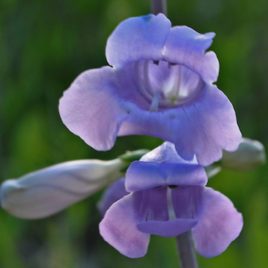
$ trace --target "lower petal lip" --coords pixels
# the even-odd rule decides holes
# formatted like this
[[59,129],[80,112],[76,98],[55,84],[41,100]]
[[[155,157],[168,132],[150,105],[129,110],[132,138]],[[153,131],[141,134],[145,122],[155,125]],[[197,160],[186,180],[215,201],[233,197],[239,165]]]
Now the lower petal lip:
[[180,235],[180,234],[190,230],[197,224],[198,220],[196,219],[186,219],[180,218],[182,219],[177,219],[165,221],[153,221],[141,222],[137,224],[137,227],[140,231],[151,234],[166,237],[174,237]]

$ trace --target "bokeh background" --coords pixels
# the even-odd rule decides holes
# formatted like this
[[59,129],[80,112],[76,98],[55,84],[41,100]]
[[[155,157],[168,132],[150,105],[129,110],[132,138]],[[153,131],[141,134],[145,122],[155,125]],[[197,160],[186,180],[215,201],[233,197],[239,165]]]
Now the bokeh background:
[[[121,0],[42,0],[1,0],[0,5],[0,181],[18,177],[25,173],[56,163],[74,159],[93,158],[110,159],[128,150],[143,148],[151,149],[160,144],[160,140],[148,137],[123,137],[118,139],[114,148],[108,152],[96,152],[85,144],[81,139],[69,132],[60,120],[57,108],[59,99],[62,93],[79,73],[87,69],[99,67],[106,65],[104,50],[107,37],[120,21],[128,17],[150,13],[150,2],[142,0],[129,1]],[[228,95],[236,110],[239,124],[244,136],[260,140],[268,149],[268,73],[268,0],[201,0],[178,1],[168,0],[168,13],[173,25],[187,25],[201,32],[213,31],[217,33],[212,49],[217,53],[221,65],[219,79],[217,85]],[[102,193],[98,193],[93,196],[48,219],[31,221],[17,219],[0,210],[0,268],[79,268],[90,267],[94,268],[119,267],[179,267],[175,239],[152,237],[148,254],[143,258],[134,260],[124,257],[103,241],[98,232],[98,224],[101,219],[95,207]],[[268,216],[267,212],[268,196],[268,166],[263,166],[255,170],[243,173],[225,170],[209,181],[209,185],[222,192],[232,199],[239,211],[243,212],[245,224],[240,237],[220,256],[210,259],[198,256],[200,267],[253,267],[264,268],[268,266],[267,242],[268,238]]]

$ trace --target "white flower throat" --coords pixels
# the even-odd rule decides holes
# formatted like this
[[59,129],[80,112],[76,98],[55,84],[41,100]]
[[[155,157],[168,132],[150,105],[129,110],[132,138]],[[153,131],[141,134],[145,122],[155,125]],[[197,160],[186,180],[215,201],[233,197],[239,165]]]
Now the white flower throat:
[[149,110],[153,112],[157,111],[161,108],[168,108],[181,105],[187,102],[193,98],[200,91],[202,82],[200,76],[188,68],[182,65],[176,64],[172,64],[168,62],[163,60],[159,61],[146,60],[144,61],[140,61],[136,63],[136,70],[138,85],[139,90],[142,95],[150,104]]

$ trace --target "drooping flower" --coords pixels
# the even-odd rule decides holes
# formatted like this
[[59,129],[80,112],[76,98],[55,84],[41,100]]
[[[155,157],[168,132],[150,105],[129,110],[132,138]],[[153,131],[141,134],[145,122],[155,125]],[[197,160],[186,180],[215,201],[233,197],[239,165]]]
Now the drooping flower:
[[74,133],[78,135],[88,144],[98,150],[109,150],[114,144],[117,136],[132,135],[146,135],[158,137],[174,143],[179,154],[186,160],[192,159],[195,154],[200,165],[207,165],[219,159],[223,149],[231,151],[236,149],[241,140],[241,135],[236,120],[234,109],[228,99],[213,83],[217,80],[219,65],[215,52],[205,50],[211,45],[214,33],[201,34],[186,26],[171,27],[171,22],[162,14],[130,18],[120,23],[108,39],[106,49],[106,55],[108,62],[111,66],[85,71],[75,80],[60,100],[59,109],[61,117],[65,125]]
[[[100,232],[104,239],[124,255],[133,258],[143,257],[146,253],[151,234],[167,237],[177,236],[192,229],[193,238],[197,251],[206,258],[221,254],[239,234],[243,225],[242,215],[237,211],[230,200],[222,194],[206,186],[207,179],[204,168],[194,162],[185,162],[176,154],[174,145],[165,143],[146,155],[139,161],[133,162],[127,171],[125,184],[126,190],[130,193],[111,205],[111,199],[106,194],[105,199],[107,203],[106,207],[110,206],[100,224]],[[123,193],[121,184],[114,187],[115,192]],[[115,197],[115,193],[110,190],[109,195]]]

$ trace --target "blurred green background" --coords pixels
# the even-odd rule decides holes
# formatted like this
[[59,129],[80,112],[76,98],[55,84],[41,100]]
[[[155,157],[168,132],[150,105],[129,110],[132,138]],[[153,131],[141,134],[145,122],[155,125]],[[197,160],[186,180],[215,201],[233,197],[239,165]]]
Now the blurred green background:
[[[129,149],[153,148],[159,144],[160,140],[147,137],[123,137],[118,139],[114,148],[108,152],[97,152],[90,148],[79,138],[68,131],[59,118],[57,107],[59,98],[75,77],[84,70],[106,65],[104,50],[107,37],[120,21],[128,17],[150,13],[150,1],[138,0],[134,1],[116,0],[44,0],[1,0],[0,5],[0,176],[0,180],[18,177],[25,173],[53,164],[73,159],[93,158],[110,159]],[[182,1],[168,0],[168,13],[173,25],[187,25],[201,32],[215,31],[217,35],[212,47],[219,57],[221,66],[218,86],[227,94],[236,109],[239,124],[244,136],[259,140],[268,146],[268,80],[267,76],[268,66],[268,0],[201,0]],[[178,267],[179,263],[174,239],[152,237],[148,253],[144,258],[134,260],[124,257],[103,241],[98,232],[98,224],[101,219],[95,205],[102,194],[98,193],[91,197],[48,219],[32,221],[19,220],[0,210],[0,268],[31,268],[136,267]],[[221,191],[233,200],[236,207],[243,213],[245,224],[240,237],[220,256],[210,259],[198,256],[200,267],[268,267],[268,216],[267,212],[268,196],[267,166],[263,166],[253,171],[244,173],[225,170],[210,181],[209,185]]]

